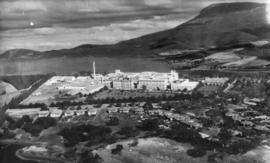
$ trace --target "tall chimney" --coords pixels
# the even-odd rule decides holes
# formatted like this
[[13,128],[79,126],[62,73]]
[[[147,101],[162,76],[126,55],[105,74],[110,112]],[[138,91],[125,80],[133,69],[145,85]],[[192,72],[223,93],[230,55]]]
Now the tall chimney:
[[94,62],[93,60],[93,77],[95,80],[96,74],[95,61]]

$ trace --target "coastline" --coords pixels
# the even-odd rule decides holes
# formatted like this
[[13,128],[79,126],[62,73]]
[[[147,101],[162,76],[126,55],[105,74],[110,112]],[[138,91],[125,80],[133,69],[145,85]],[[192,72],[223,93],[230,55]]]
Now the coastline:
[[19,140],[9,139],[0,139],[0,144],[7,145],[16,145],[27,146],[36,145],[40,145],[45,144],[40,142],[26,141]]
[[53,158],[38,156],[37,156],[34,154],[26,154],[23,152],[23,148],[29,146],[35,145],[40,146],[45,144],[47,143],[37,142],[25,141],[10,139],[2,139],[1,141],[0,139],[0,144],[5,145],[12,145],[21,146],[23,147],[19,149],[13,154],[16,155],[19,159],[27,161],[43,162],[58,163],[70,163],[66,160],[62,160]]
[[34,155],[26,154],[23,152],[23,149],[20,149],[16,151],[16,156],[23,160],[24,160],[28,161],[26,160],[41,162],[59,163],[72,163],[65,160],[54,159],[47,157],[43,157]]

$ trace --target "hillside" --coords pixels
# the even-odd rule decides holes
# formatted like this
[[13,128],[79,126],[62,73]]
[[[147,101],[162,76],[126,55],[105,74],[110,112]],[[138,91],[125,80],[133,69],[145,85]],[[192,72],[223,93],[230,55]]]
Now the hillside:
[[[236,48],[243,48],[240,53],[241,57],[253,56],[263,60],[256,61],[255,66],[254,63],[247,63],[253,67],[257,67],[258,63],[263,63],[264,68],[270,64],[269,45],[258,46],[251,43],[255,41],[269,41],[270,35],[270,26],[266,18],[266,4],[244,2],[246,3],[223,3],[210,5],[201,11],[198,16],[172,29],[151,34],[134,39],[125,41],[112,45],[94,45],[88,44],[70,49],[55,50],[42,52],[24,49],[10,50],[0,55],[0,74],[34,74],[41,73],[41,74],[53,72],[60,73],[72,73],[85,70],[91,70],[89,63],[93,56],[97,62],[98,68],[101,72],[110,72],[115,69],[120,69],[128,71],[138,71],[149,70],[166,71],[172,67],[176,68],[169,63],[185,59],[205,57],[214,53],[221,52]],[[177,56],[172,59],[165,57],[159,54],[170,54],[171,50]],[[122,62],[128,59],[128,63]]]
[[3,82],[0,81],[0,95],[2,95],[12,93],[17,91],[17,89],[13,86],[10,84]]
[[[248,43],[252,41],[268,38],[270,33],[269,26],[266,20],[266,9],[264,4],[252,3],[227,3],[223,4],[215,4],[208,7],[202,10],[198,16],[191,20],[175,28],[170,30],[152,34],[140,38],[126,41],[119,44],[132,46],[151,48],[149,49],[158,50],[175,48],[182,49],[194,49],[214,47],[230,46],[238,44]],[[261,28],[264,29],[263,35],[259,32]]]
[[0,55],[0,58],[9,58],[32,59],[63,56],[85,56],[89,55],[96,56],[106,56],[110,57],[129,56],[152,56],[156,50],[160,51],[161,50],[174,48],[183,49],[191,49],[206,48],[216,46],[225,46],[248,42],[262,39],[269,38],[270,28],[266,20],[266,5],[257,3],[222,3],[211,5],[203,9],[197,17],[173,29],[152,34],[126,41],[124,41],[114,45],[83,45],[72,49],[68,49],[40,52],[25,49],[11,50]]

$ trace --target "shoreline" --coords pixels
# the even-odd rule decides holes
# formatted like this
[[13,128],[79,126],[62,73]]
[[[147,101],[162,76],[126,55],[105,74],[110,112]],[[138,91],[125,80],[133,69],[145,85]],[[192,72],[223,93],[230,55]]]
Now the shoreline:
[[72,163],[67,161],[68,160],[62,160],[54,159],[46,157],[37,156],[28,154],[25,154],[23,151],[23,149],[20,149],[16,151],[15,155],[21,159],[24,160],[41,162],[42,161],[47,162],[49,161],[51,163]]
[[0,144],[5,145],[16,145],[21,146],[23,147],[19,149],[15,152],[14,156],[15,154],[19,159],[27,161],[32,161],[39,162],[43,161],[44,162],[48,162],[48,161],[52,163],[70,163],[66,160],[60,160],[47,157],[37,156],[29,154],[25,154],[23,151],[23,148],[28,146],[37,145],[43,145],[47,143],[36,142],[26,141],[15,140],[11,139],[2,139],[1,141],[0,139]]
[[24,146],[39,145],[43,145],[47,143],[38,142],[34,142],[29,140],[29,141],[16,140],[12,139],[0,139],[0,144],[7,145],[19,145]]

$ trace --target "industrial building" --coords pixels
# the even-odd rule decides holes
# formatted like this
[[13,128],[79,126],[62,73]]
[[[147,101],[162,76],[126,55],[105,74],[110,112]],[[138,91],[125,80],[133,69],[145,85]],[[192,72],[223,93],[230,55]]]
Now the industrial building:
[[199,84],[199,82],[193,81],[188,80],[190,79],[186,79],[182,80],[178,80],[171,83],[171,90],[176,91],[181,91],[185,90],[190,91],[194,90]]

